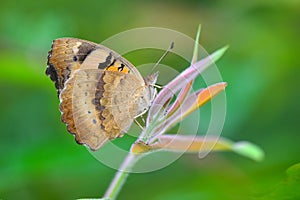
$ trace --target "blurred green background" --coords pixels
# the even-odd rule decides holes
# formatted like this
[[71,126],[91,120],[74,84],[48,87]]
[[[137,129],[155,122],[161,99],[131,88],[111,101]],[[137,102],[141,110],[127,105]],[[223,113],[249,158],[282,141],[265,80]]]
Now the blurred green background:
[[[145,174],[134,174],[130,176],[120,194],[119,199],[208,199],[251,199],[262,196],[275,190],[278,184],[287,179],[285,170],[300,161],[300,122],[300,91],[299,86],[300,64],[299,58],[300,14],[300,1],[295,0],[277,1],[211,1],[207,0],[167,1],[125,1],[121,0],[53,1],[18,1],[12,0],[1,2],[0,11],[0,84],[1,91],[0,108],[0,199],[72,199],[86,197],[101,197],[115,174],[115,170],[108,168],[100,163],[86,151],[85,147],[77,145],[60,120],[57,97],[54,85],[44,73],[46,66],[47,53],[50,48],[52,40],[59,37],[71,36],[100,42],[113,35],[131,28],[152,26],[169,28],[181,32],[194,38],[198,24],[202,24],[201,43],[209,53],[229,43],[230,48],[223,58],[217,63],[224,79],[229,85],[227,89],[228,107],[226,123],[222,135],[235,141],[248,140],[262,147],[267,155],[263,162],[258,163],[232,153],[213,153],[201,161],[195,155],[186,155],[171,165],[161,170]],[[152,62],[158,61],[161,51],[153,57]],[[300,199],[300,194],[290,195],[290,199]],[[133,64],[138,63],[133,56],[130,60]],[[184,69],[189,63],[185,63],[180,70]]]

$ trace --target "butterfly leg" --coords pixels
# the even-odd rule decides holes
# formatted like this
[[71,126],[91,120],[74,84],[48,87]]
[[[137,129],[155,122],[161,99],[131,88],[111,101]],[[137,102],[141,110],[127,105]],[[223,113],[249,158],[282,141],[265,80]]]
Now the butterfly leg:
[[159,85],[153,84],[150,85],[156,88],[161,89],[164,87]]
[[[134,118],[135,123],[143,130],[144,130],[144,127],[135,119]],[[145,120],[143,119],[142,117],[143,121]]]

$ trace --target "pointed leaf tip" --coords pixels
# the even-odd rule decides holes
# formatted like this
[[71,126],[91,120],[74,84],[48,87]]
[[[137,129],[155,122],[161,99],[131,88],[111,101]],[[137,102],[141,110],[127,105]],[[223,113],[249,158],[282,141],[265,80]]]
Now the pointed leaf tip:
[[196,39],[195,37],[196,40],[195,40],[198,44],[200,36],[201,32],[201,24],[199,24],[196,35]]
[[213,53],[211,54],[211,58],[213,62],[215,62],[221,58],[222,57],[229,47],[228,45],[225,46],[219,49]]
[[201,25],[200,23],[197,30],[196,39],[197,40],[195,40],[198,45],[199,41],[199,40],[201,32]]
[[259,147],[249,142],[243,141],[242,141],[234,144],[232,148],[233,148],[233,151],[239,154],[254,160],[257,161],[261,161],[263,160],[265,155],[263,150]]
[[194,46],[193,55],[192,59],[191,64],[195,64],[197,62],[198,56],[198,48],[201,31],[201,24],[199,24],[196,35]]

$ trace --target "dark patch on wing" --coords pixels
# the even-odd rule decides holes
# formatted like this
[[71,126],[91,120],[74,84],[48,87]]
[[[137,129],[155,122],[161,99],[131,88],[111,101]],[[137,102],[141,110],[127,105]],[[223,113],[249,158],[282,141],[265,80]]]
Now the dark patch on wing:
[[80,64],[84,63],[83,62],[90,53],[94,50],[95,50],[96,46],[96,45],[85,42],[81,42],[83,43],[79,46],[79,50],[77,54],[77,59]]
[[120,67],[118,67],[118,71],[123,71],[123,70],[125,66],[122,62]]
[[50,64],[50,60],[52,56],[52,51],[54,43],[54,42],[53,40],[50,51],[48,53],[47,60],[47,64],[48,68],[47,66],[45,74],[48,75],[53,82],[54,80],[55,86],[55,87],[57,90],[58,95],[59,95],[61,90],[64,89],[61,87],[64,87],[60,84],[60,80],[59,79],[57,70],[56,70],[54,65],[51,62]]
[[[104,69],[109,66],[111,65],[112,55],[111,51],[109,54],[109,56],[107,56],[106,61],[102,63],[99,63],[98,68],[99,69]],[[112,61],[115,62],[115,61],[116,60]]]
[[77,56],[73,56],[73,61],[76,62],[77,62],[78,59]]
[[[105,118],[104,118],[102,114],[104,109],[106,108],[102,105],[101,106],[100,100],[103,96],[104,88],[103,90],[104,84],[103,77],[104,73],[99,76],[98,81],[96,88],[95,97],[92,101],[92,102],[95,106],[96,110],[99,111],[99,119],[103,122]],[[104,131],[105,128],[101,123],[101,127]]]
[[57,72],[55,68],[51,62],[50,64],[48,60],[48,66],[46,70],[46,75],[48,75],[49,76],[51,80],[55,82],[55,86],[58,91],[58,95],[60,92],[60,90],[63,88],[60,88],[59,81],[60,83]]

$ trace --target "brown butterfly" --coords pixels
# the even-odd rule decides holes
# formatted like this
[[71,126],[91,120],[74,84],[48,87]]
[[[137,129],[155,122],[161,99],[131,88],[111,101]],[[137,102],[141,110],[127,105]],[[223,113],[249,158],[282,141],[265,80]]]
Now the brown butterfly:
[[157,78],[157,74],[153,74],[144,79],[136,68],[128,61],[115,52],[104,46],[91,42],[74,38],[61,38],[53,41],[52,47],[49,52],[46,73],[55,84],[60,100],[60,110],[62,114],[62,120],[67,126],[68,131],[74,135],[77,143],[86,145],[93,150],[98,150],[106,141],[122,136],[130,127],[134,119],[143,114],[147,111],[156,93],[154,86]]

